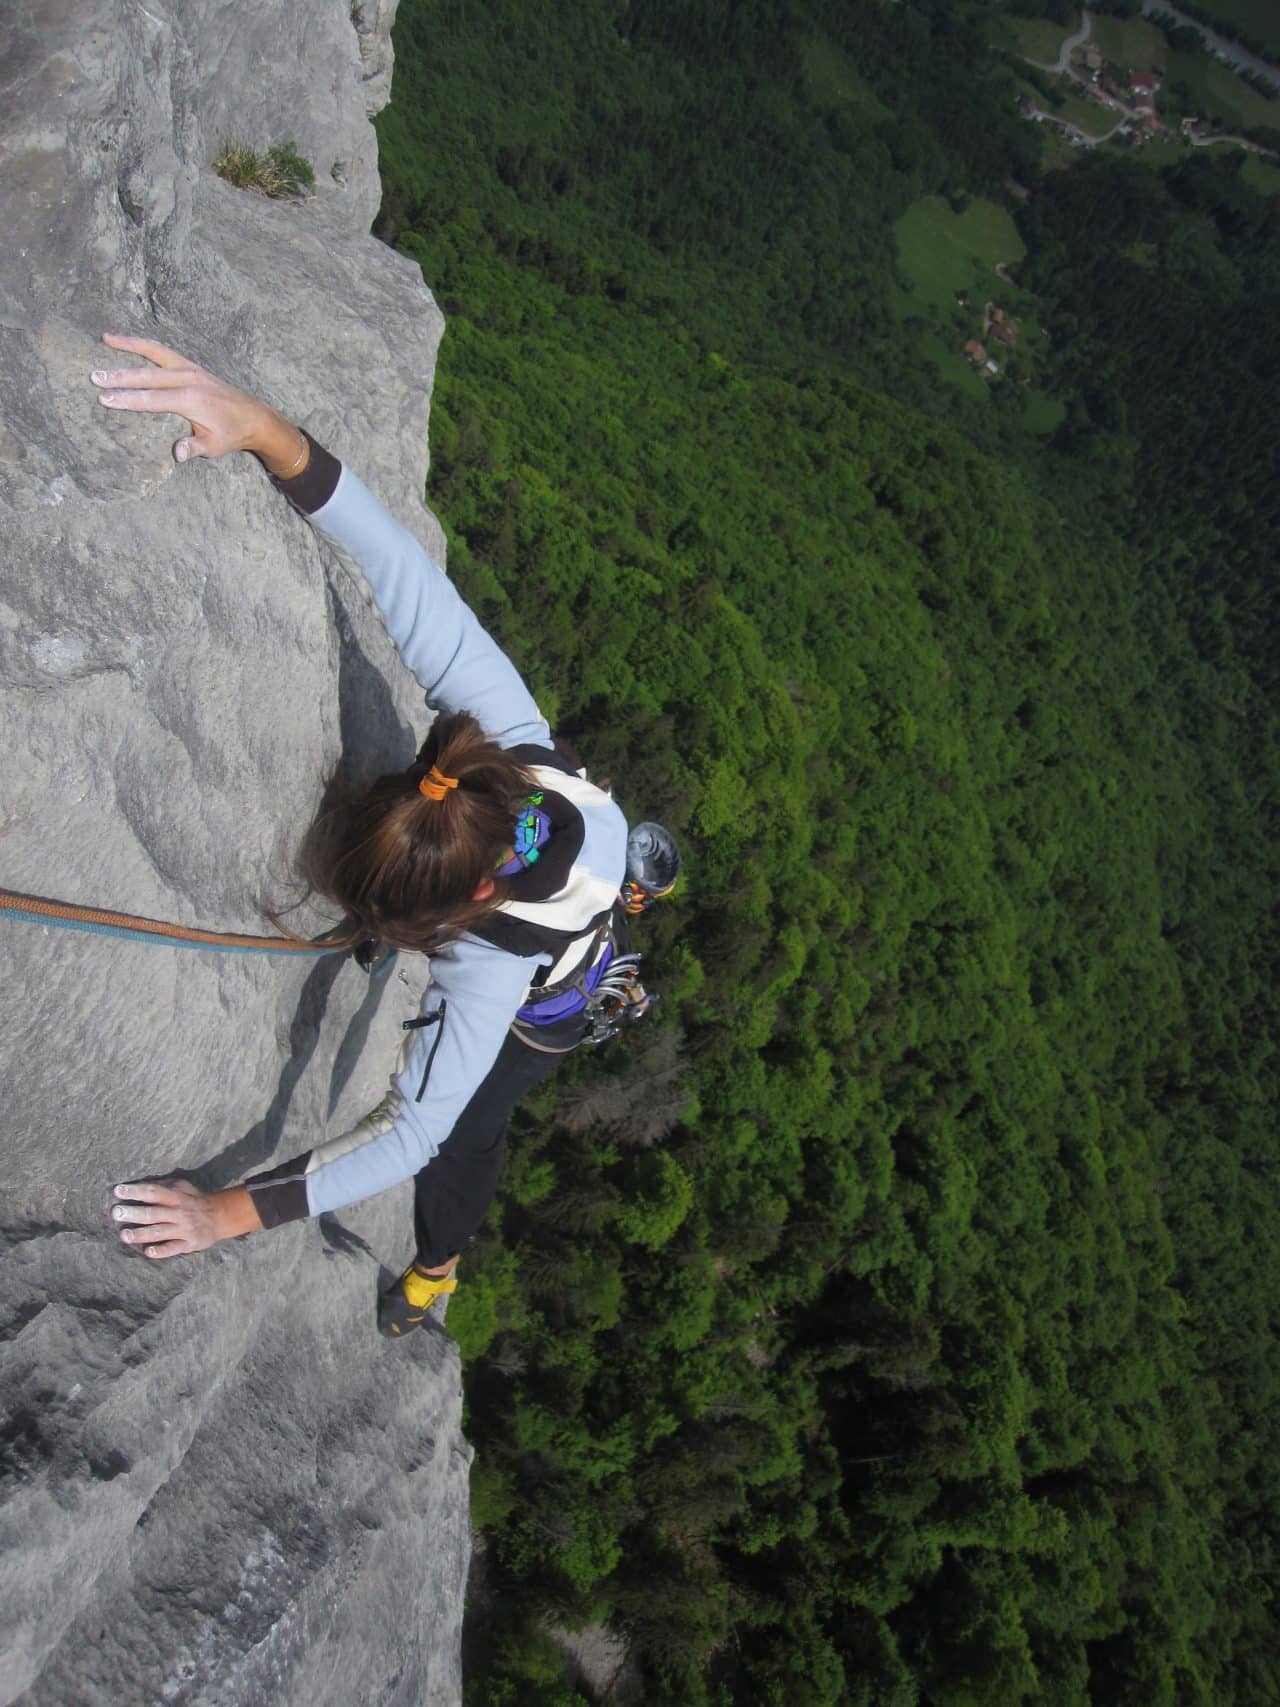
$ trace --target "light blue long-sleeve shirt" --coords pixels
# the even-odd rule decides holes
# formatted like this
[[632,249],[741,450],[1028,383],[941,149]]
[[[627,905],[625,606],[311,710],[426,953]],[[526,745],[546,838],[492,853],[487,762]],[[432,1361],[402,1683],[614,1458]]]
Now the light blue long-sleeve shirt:
[[[445,1012],[440,1022],[409,1032],[384,1114],[248,1182],[265,1224],[334,1210],[408,1179],[431,1161],[496,1060],[510,1025],[539,966],[551,963],[549,953],[523,958],[466,935],[433,956],[423,1015]],[[359,566],[403,660],[437,709],[470,711],[500,746],[540,745],[552,756],[552,732],[516,669],[415,537],[391,517],[356,476],[344,467],[332,497],[310,517],[314,525]],[[625,873],[627,825],[621,812],[606,794],[577,782],[573,802],[583,816],[584,836],[571,885],[551,900],[547,916],[566,923],[579,894],[590,907],[619,889]],[[566,779],[551,772],[553,789]],[[430,1076],[419,1098],[428,1059]]]

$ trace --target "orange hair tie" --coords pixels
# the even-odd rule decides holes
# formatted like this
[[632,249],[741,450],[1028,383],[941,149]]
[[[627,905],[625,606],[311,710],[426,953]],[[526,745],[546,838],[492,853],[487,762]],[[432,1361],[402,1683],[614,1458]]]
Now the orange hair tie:
[[458,787],[458,779],[444,775],[434,764],[428,774],[419,781],[419,792],[429,800],[439,802],[444,799],[447,791]]

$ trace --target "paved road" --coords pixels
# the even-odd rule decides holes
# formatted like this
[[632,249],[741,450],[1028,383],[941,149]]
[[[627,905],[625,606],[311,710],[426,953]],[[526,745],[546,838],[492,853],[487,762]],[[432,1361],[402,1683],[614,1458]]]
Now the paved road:
[[1080,133],[1084,146],[1095,146],[1109,140],[1123,129],[1131,116],[1131,114],[1124,114],[1111,129],[1099,135],[1094,136],[1082,131]]
[[1215,133],[1207,136],[1194,136],[1190,138],[1192,147],[1203,147],[1212,146],[1218,143],[1228,143],[1269,158],[1280,158],[1276,153],[1247,138],[1240,136]]
[[1179,24],[1191,27],[1199,32],[1209,50],[1237,69],[1253,71],[1267,78],[1280,90],[1280,68],[1259,58],[1235,41],[1219,35],[1165,0],[1143,0],[1142,11],[1146,17],[1161,13],[1174,17]]
[[1079,140],[1080,146],[1093,147],[1109,140],[1123,129],[1131,115],[1126,114],[1120,118],[1111,129],[1099,135],[1092,135],[1069,121],[1057,121],[1063,129]]
[[1056,62],[1049,63],[1041,62],[1022,56],[1029,63],[1042,70],[1058,74],[1073,74],[1070,65],[1070,55],[1073,50],[1084,43],[1090,37],[1092,26],[1092,17],[1087,8],[1082,11],[1082,25],[1076,33],[1067,37],[1061,45]]

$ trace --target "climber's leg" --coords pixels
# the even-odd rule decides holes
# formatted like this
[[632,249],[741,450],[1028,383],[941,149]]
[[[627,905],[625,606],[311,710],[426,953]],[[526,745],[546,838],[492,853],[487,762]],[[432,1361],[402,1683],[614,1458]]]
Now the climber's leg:
[[[419,1269],[435,1269],[455,1259],[483,1222],[498,1184],[505,1150],[508,1116],[524,1095],[553,1071],[563,1056],[534,1050],[509,1033],[492,1069],[478,1088],[435,1157],[415,1177],[415,1234]],[[572,1041],[579,1041],[585,1027],[577,1016],[571,1023]],[[563,1050],[570,1039],[555,1038],[554,1046]]]
[[522,1097],[547,1076],[586,1032],[586,1019],[581,1014],[544,1030],[554,1054],[531,1048],[509,1033],[492,1069],[473,1095],[436,1157],[415,1177],[415,1261],[379,1299],[378,1322],[381,1333],[394,1338],[420,1324],[435,1297],[454,1291],[453,1271],[459,1254],[481,1225],[497,1187],[505,1151],[508,1116]]

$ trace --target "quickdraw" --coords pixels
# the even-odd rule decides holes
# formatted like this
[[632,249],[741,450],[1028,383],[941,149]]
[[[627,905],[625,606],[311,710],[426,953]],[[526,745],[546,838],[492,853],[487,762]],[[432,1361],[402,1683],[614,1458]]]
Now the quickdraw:
[[606,1041],[617,1034],[625,1024],[641,1019],[659,998],[657,994],[647,994],[639,980],[640,954],[628,954],[612,961],[588,999],[589,1029],[583,1041],[595,1045]]

